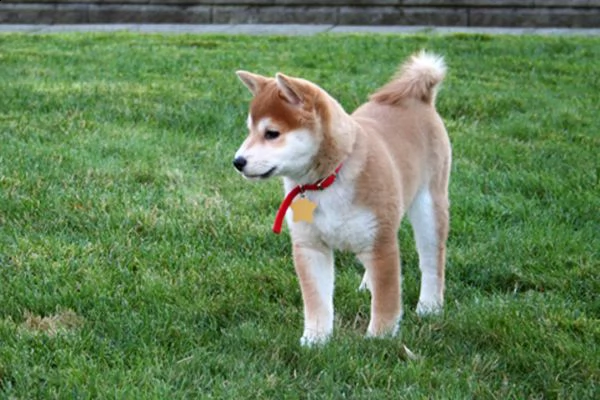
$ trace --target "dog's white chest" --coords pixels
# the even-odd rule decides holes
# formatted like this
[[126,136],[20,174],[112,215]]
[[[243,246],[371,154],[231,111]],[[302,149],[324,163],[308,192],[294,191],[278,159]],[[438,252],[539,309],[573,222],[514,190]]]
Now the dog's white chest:
[[342,185],[334,185],[328,189],[321,191],[305,193],[306,197],[317,205],[312,223],[302,222],[293,222],[292,211],[287,211],[287,221],[289,226],[294,225],[295,232],[305,239],[319,239],[333,249],[350,250],[357,253],[369,250],[372,246],[376,234],[377,222],[375,215],[368,209],[353,204],[354,194],[353,189]]

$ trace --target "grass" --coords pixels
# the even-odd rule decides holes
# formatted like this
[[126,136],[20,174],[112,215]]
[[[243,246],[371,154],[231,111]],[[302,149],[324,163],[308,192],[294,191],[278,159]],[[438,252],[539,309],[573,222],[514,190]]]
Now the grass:
[[[600,397],[600,214],[600,118],[600,38],[468,35],[261,37],[88,34],[33,35],[5,34],[0,35],[0,342],[0,397],[9,399],[174,398],[558,398],[591,399]],[[444,54],[451,69],[437,102],[453,142],[454,161],[451,185],[451,234],[449,240],[446,309],[443,317],[419,319],[414,312],[418,294],[417,260],[408,224],[399,234],[403,260],[405,315],[399,338],[365,341],[369,304],[368,294],[356,292],[363,271],[350,254],[337,255],[336,334],[324,348],[308,350],[299,346],[302,324],[301,298],[293,269],[287,233],[276,236],[269,231],[282,191],[278,181],[255,185],[243,181],[231,168],[231,158],[244,137],[249,94],[233,74],[237,68],[273,75],[278,70],[317,81],[351,111],[389,77],[404,58],[422,47]],[[403,344],[418,356],[415,361],[406,356]]]

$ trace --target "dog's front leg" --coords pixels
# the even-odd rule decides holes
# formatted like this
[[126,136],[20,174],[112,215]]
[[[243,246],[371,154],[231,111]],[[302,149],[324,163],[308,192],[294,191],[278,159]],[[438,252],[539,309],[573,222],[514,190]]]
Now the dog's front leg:
[[304,306],[304,331],[301,341],[302,345],[308,346],[326,341],[333,331],[334,312],[333,307],[334,277],[334,262],[333,251],[323,246],[310,246],[294,244],[294,259],[296,272],[300,283]]
[[365,276],[366,286],[371,292],[371,317],[366,336],[374,336],[395,335],[402,315],[401,296],[401,279],[399,253],[398,246],[394,237],[374,247],[372,252],[359,254],[359,258],[364,264],[366,271]]

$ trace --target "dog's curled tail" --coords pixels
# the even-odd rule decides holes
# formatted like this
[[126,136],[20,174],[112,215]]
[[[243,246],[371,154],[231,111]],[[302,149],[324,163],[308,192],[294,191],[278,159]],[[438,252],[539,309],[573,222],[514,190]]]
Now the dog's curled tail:
[[412,55],[409,60],[402,65],[393,80],[381,88],[370,97],[371,101],[377,102],[390,105],[398,105],[403,99],[410,98],[414,98],[433,105],[439,85],[445,77],[446,70],[446,66],[442,57],[425,51]]

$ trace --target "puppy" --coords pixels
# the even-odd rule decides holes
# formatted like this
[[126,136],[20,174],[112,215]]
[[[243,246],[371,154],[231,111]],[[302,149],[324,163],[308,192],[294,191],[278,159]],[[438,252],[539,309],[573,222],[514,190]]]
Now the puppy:
[[235,155],[233,165],[246,178],[254,180],[282,177],[286,194],[273,228],[278,233],[285,214],[292,241],[295,268],[300,284],[304,306],[304,331],[300,342],[305,346],[325,342],[333,332],[334,250],[351,250],[363,264],[365,271],[361,286],[371,291],[371,314],[366,336],[395,335],[402,315],[400,258],[397,236],[402,217],[406,214],[411,222],[418,251],[421,283],[417,314],[439,313],[443,307],[446,242],[449,228],[448,182],[451,163],[451,148],[445,127],[435,108],[436,92],[445,75],[446,67],[442,57],[421,51],[409,59],[390,82],[371,95],[369,101],[349,115],[330,94],[312,82],[279,73],[270,78],[239,70],[237,75],[253,95],[247,122],[249,134]]

